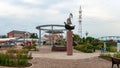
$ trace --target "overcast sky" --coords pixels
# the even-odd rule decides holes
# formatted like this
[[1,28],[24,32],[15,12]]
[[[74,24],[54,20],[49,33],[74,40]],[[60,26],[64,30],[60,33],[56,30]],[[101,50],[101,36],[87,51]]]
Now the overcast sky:
[[20,30],[25,31],[34,32],[38,33],[38,30],[35,29],[36,26],[48,24],[65,24],[62,22],[66,21],[66,18],[68,18],[70,12],[71,13],[73,14],[73,24],[77,26],[76,27],[74,31],[74,33],[78,33],[78,17],[79,13],[78,13],[80,5],[82,6],[82,21],[83,35],[84,37],[86,30],[89,34],[89,36],[98,37],[111,35],[110,36],[120,35],[120,0],[0,0],[0,35],[6,34],[8,32],[14,30]]

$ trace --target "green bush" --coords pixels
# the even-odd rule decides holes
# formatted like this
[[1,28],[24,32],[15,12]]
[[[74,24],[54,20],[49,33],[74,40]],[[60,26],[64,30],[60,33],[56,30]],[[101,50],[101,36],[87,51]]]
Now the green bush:
[[112,52],[117,52],[117,48],[115,47],[111,47],[110,50]]
[[18,53],[23,54],[27,54],[28,53],[28,49],[20,49],[19,48]]
[[25,45],[23,48],[24,49],[28,49],[30,51],[32,48],[32,46]]
[[15,49],[11,48],[9,49],[7,49],[7,53],[16,53],[17,51]]
[[32,46],[26,45],[22,48],[24,49],[28,49],[30,52],[30,50],[37,51],[39,50],[35,47],[38,45],[34,44]]
[[17,58],[20,59],[31,59],[34,58],[30,55],[24,54],[25,55],[17,54]]
[[93,51],[93,46],[89,44],[87,45],[79,45],[74,47],[75,49],[80,51],[88,53],[92,53]]
[[24,54],[28,53],[28,49],[9,49],[8,48],[7,53],[17,53]]
[[32,58],[32,56],[25,54],[10,54],[8,53],[4,54],[0,53],[0,65],[7,66],[27,66],[28,64],[28,59],[31,58]]
[[98,45],[94,47],[98,50],[101,50],[101,46],[103,45]]
[[18,62],[14,59],[9,59],[8,65],[6,66],[18,66]]
[[101,52],[100,57],[103,57],[110,58],[112,55],[108,53],[102,53]]
[[18,65],[20,66],[23,65],[21,66],[26,66],[28,63],[28,61],[24,59],[20,59],[18,62]]
[[117,52],[117,48],[115,47],[106,47],[107,51],[112,52]]
[[113,54],[113,57],[120,58],[120,53],[118,52],[117,52]]
[[29,55],[28,56],[27,58],[29,59],[32,59],[33,57]]
[[28,59],[32,59],[33,57],[32,58],[32,53],[30,52],[27,57]]
[[37,44],[33,44],[32,46],[37,46]]

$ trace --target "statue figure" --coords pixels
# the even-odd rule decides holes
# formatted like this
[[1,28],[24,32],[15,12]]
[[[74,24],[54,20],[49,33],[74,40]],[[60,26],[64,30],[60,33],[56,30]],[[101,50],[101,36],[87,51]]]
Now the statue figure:
[[72,24],[71,19],[72,18],[67,18],[67,24],[70,24],[68,25]]
[[73,16],[71,12],[68,19],[67,17],[67,24],[72,24],[71,19],[72,17],[73,19]]
[[[74,29],[75,26],[72,25],[71,18],[73,18],[73,16],[71,12],[68,19],[67,17],[67,21],[65,22],[63,23],[65,23],[65,27],[67,30],[71,30]],[[66,22],[67,22],[67,23],[66,24]]]

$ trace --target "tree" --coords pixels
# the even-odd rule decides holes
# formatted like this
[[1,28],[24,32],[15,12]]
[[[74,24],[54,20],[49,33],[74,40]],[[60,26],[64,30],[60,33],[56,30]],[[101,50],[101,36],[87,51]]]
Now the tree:
[[95,42],[100,42],[100,40],[93,37],[88,37],[87,36],[86,41],[90,43]]
[[95,38],[91,37],[87,37],[86,40],[86,42],[92,43],[90,42],[94,41]]
[[77,42],[78,44],[82,43],[82,39],[78,36],[80,35],[74,34],[73,41]]
[[7,38],[7,36],[5,35],[0,35],[0,38]]
[[30,37],[31,38],[38,38],[38,37],[37,33],[32,33]]

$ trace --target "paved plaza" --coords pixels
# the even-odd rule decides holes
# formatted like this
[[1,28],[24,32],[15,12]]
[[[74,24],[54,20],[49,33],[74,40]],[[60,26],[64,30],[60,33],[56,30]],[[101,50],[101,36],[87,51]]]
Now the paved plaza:
[[39,49],[41,49],[37,52],[32,52],[32,56],[36,58],[44,58],[57,59],[84,59],[94,57],[99,56],[100,52],[101,51],[97,51],[94,53],[86,53],[80,52],[76,50],[73,50],[73,55],[69,56],[68,57],[67,52],[59,52],[51,51],[51,46],[40,46]]
[[[101,52],[97,51],[94,53],[83,53],[75,50],[72,52],[74,52],[73,56],[67,56],[67,53],[65,52],[52,52],[51,50],[51,46],[42,46],[38,47],[39,49],[39,51],[31,51],[32,53],[33,59],[28,62],[32,63],[32,66],[28,67],[25,68],[111,68],[111,62],[100,58],[98,57],[100,53]],[[8,67],[0,66],[0,68],[14,68],[12,67]],[[118,68],[116,66],[116,64],[114,68]],[[16,68],[18,67],[13,67]],[[23,66],[22,68],[24,68]]]

